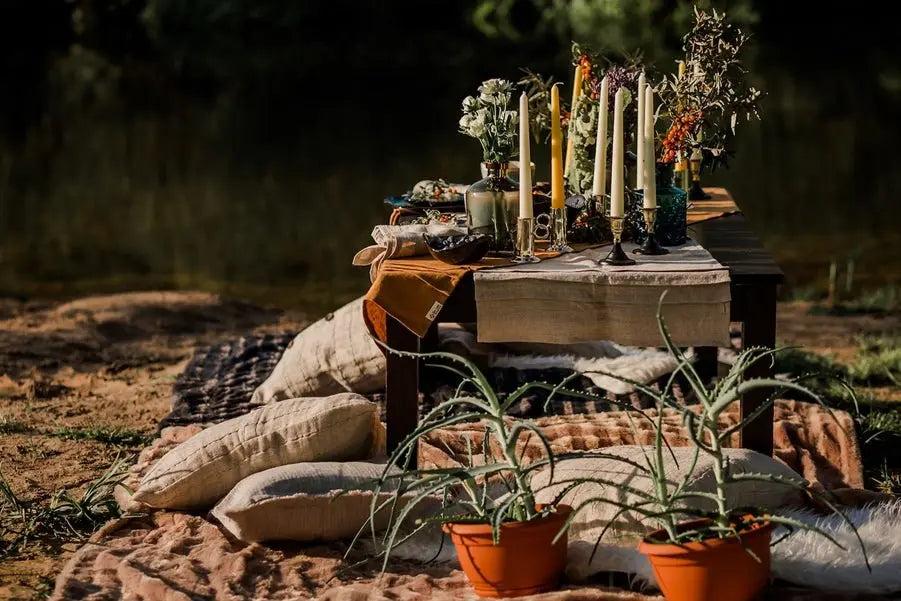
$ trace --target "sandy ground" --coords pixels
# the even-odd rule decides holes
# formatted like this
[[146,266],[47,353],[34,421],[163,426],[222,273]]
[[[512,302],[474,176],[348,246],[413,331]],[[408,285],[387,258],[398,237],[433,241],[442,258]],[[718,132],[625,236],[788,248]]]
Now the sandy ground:
[[[253,331],[297,331],[304,323],[303,316],[220,299],[206,293],[168,293],[150,292],[86,298],[66,303],[0,301],[0,469],[14,491],[25,501],[47,498],[60,489],[79,491],[105,471],[121,450],[94,441],[70,441],[40,433],[64,427],[119,426],[151,434],[169,409],[172,384],[197,347]],[[14,559],[0,559],[0,598],[36,598],[77,545],[71,543],[53,554],[37,553]]]
[[[86,298],[66,303],[0,301],[0,468],[13,489],[25,500],[45,499],[62,488],[78,493],[108,467],[120,449],[90,441],[66,441],[43,433],[62,427],[121,426],[152,434],[159,420],[168,413],[172,383],[197,347],[253,331],[293,331],[305,324],[303,316],[226,300],[208,294],[148,292]],[[854,355],[855,334],[901,332],[898,318],[809,316],[806,304],[792,304],[779,307],[779,340],[846,359]],[[72,543],[52,551],[38,551],[13,559],[0,559],[0,599],[36,599],[47,593],[56,574],[77,545]]]

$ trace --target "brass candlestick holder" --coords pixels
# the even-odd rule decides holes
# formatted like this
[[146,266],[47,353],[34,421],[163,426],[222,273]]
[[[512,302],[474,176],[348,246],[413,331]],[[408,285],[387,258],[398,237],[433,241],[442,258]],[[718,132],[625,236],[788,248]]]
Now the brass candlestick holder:
[[607,212],[607,201],[610,195],[592,195],[589,200],[590,203],[589,208],[590,212],[595,215],[606,216]]
[[525,218],[519,217],[517,221],[516,255],[512,260],[515,263],[536,263],[541,260],[534,253],[534,218]]
[[662,255],[669,254],[668,250],[660,246],[656,238],[655,229],[657,211],[657,207],[651,208],[644,207],[642,210],[644,215],[644,219],[647,227],[647,235],[644,242],[641,247],[634,249],[633,253],[645,255]]
[[692,182],[688,192],[688,200],[706,200],[712,198],[702,189],[700,178],[703,155],[697,147],[690,157],[689,162]]
[[574,251],[567,243],[567,228],[566,207],[551,209],[551,234],[550,244],[547,249],[549,251],[563,253],[569,253]]
[[623,250],[621,241],[624,224],[624,218],[621,216],[608,216],[613,236],[613,247],[605,259],[600,261],[601,264],[620,266],[634,265],[636,261],[628,257]]

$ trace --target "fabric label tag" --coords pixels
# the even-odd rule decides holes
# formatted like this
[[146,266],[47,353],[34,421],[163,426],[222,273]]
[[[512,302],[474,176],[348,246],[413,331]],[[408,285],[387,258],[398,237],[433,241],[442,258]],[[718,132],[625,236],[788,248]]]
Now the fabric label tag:
[[435,319],[438,315],[440,311],[443,307],[443,304],[436,301],[427,313],[426,318],[431,321]]

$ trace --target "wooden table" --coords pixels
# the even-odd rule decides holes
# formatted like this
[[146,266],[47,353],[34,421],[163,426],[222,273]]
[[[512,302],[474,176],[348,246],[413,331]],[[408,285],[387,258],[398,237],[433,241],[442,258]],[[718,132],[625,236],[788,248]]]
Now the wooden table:
[[[775,343],[777,285],[783,280],[783,273],[752,232],[741,214],[734,214],[706,221],[689,226],[689,235],[705,247],[717,261],[729,268],[731,280],[731,320],[742,324],[743,347],[758,346],[774,347]],[[387,409],[387,440],[389,451],[417,426],[420,382],[420,367],[417,359],[388,354],[386,385]],[[442,309],[425,339],[420,338],[391,316],[387,316],[387,345],[394,349],[416,352],[433,348],[437,338],[437,324],[449,322],[472,323],[477,321],[473,278],[471,272],[457,287]],[[742,431],[741,445],[770,456],[773,448],[773,413],[770,407]],[[715,376],[717,348],[698,348],[698,368],[704,376]],[[764,389],[740,400],[742,417],[754,411],[768,396]],[[710,201],[695,201],[691,212],[699,213],[722,209],[724,201],[721,195]],[[749,377],[766,376],[768,368],[764,361],[748,372]]]

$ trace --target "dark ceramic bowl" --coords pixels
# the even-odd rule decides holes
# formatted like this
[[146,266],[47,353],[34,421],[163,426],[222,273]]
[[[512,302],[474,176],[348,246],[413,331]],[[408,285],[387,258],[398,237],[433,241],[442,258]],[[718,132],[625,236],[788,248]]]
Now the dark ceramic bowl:
[[491,236],[484,234],[471,234],[444,236],[438,236],[427,234],[422,234],[432,256],[440,261],[450,264],[456,265],[473,263],[477,262],[487,254],[492,240]]

